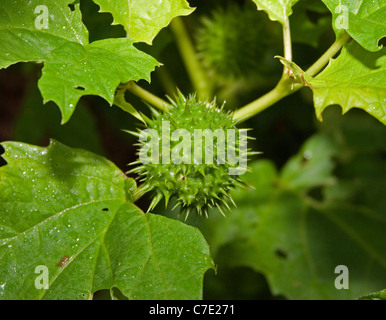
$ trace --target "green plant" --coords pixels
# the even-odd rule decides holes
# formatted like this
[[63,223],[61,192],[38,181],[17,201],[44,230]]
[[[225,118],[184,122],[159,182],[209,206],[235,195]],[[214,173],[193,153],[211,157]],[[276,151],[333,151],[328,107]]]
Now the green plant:
[[[227,199],[232,199],[230,191],[238,185],[242,185],[242,181],[238,178],[239,172],[229,172],[237,169],[237,163],[233,163],[227,160],[227,155],[232,147],[235,154],[240,151],[242,143],[246,148],[246,138],[240,143],[237,135],[233,146],[228,142],[226,134],[228,130],[232,130],[236,133],[235,119],[233,121],[233,114],[224,112],[223,108],[218,108],[215,102],[210,103],[198,101],[195,96],[185,97],[180,93],[167,111],[160,113],[154,111],[155,118],[146,120],[149,129],[156,133],[156,155],[147,156],[148,151],[146,147],[142,153],[143,158],[133,163],[140,165],[130,171],[137,173],[144,180],[144,184],[141,188],[141,193],[154,190],[155,194],[148,210],[152,211],[163,197],[167,208],[170,198],[177,197],[176,206],[181,206],[182,211],[186,213],[187,218],[192,210],[199,214],[203,213],[208,217],[208,208],[217,208],[223,213],[222,207],[227,206]],[[218,128],[225,131],[223,137],[217,135],[216,139],[206,139],[205,130],[215,133]],[[148,143],[146,137],[141,137],[141,133],[132,133],[141,138],[141,147],[145,147]],[[165,135],[165,128],[167,124],[167,132],[177,132],[179,136],[171,137]],[[181,136],[179,130],[185,130],[186,136]],[[166,163],[164,158],[165,152],[168,158]],[[204,160],[210,157],[211,163]],[[181,137],[188,141],[180,141]],[[192,138],[194,139],[192,151]],[[151,161],[154,156],[156,161]]]
[[202,26],[197,32],[197,43],[198,55],[201,59],[203,64],[217,80],[228,81],[236,81],[245,78],[250,81],[256,81],[259,77],[270,76],[278,66],[272,58],[276,53],[281,51],[281,31],[276,24],[273,27],[264,21],[267,17],[263,12],[255,10],[249,6],[240,6],[239,4],[231,3],[225,8],[218,8],[209,16],[205,16],[202,20]]
[[[14,139],[24,142],[2,142],[0,150],[0,299],[92,299],[98,294],[109,298],[150,299],[199,299],[203,297],[203,280],[214,285],[204,291],[205,296],[221,297],[225,290],[216,289],[217,278],[206,271],[217,268],[248,268],[262,277],[250,276],[266,297],[326,299],[359,298],[385,288],[385,180],[386,58],[380,39],[386,36],[386,1],[310,0],[249,0],[228,4],[218,1],[197,4],[197,12],[184,0],[119,0],[70,1],[23,0],[0,4],[0,68],[26,74],[32,84],[15,128]],[[99,129],[107,124],[128,131],[139,138],[139,157],[127,173],[105,158],[108,153],[97,138]],[[237,128],[247,122],[258,142],[251,141],[254,150],[272,151],[282,137],[279,130],[266,129],[276,112],[301,133],[307,132],[286,157],[256,158],[249,164],[250,170],[244,174],[244,159],[253,155],[246,146],[246,130]],[[198,152],[192,152],[194,143],[183,139],[206,129],[219,133],[211,143],[198,144]],[[117,153],[134,153],[131,138],[116,132],[108,143],[110,147],[124,141]],[[340,264],[350,269],[349,288],[340,290],[334,285],[337,275],[334,271]],[[315,105],[316,117],[325,122],[313,124],[312,116],[300,117],[310,104]],[[354,110],[342,117],[332,108],[324,109],[333,104],[339,105],[344,113],[357,107],[375,118]],[[59,117],[54,108],[43,109],[41,101],[59,106],[63,128],[58,128]],[[36,146],[48,132],[51,139],[48,147]],[[168,208],[181,206],[186,222]],[[178,161],[158,163],[165,153]],[[153,136],[158,151],[145,149]],[[34,62],[43,67],[35,69],[18,62]],[[324,51],[320,39],[332,41]],[[223,212],[229,201],[237,206]],[[170,125],[167,132],[162,129],[165,121]],[[95,107],[92,112],[84,106],[90,104]],[[158,96],[170,95],[170,102]],[[98,124],[92,113],[99,112]],[[168,138],[171,129],[178,134]],[[115,108],[104,108],[103,101]],[[166,208],[158,205],[163,198]],[[195,214],[204,212],[208,219]]]

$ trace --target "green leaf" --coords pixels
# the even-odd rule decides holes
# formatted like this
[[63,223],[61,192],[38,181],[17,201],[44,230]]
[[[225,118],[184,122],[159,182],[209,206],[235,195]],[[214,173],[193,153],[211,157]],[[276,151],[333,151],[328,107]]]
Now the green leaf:
[[[304,202],[302,198],[290,192],[282,192],[271,198],[271,203],[265,208],[257,208],[260,224],[254,236],[247,241],[236,243],[232,251],[236,254],[230,258],[266,274],[274,294],[284,294],[291,299],[353,299],[371,290],[376,290],[385,282],[386,258],[382,245],[384,243],[385,217],[353,206],[342,204],[318,207],[311,203]],[[336,277],[335,268],[340,265],[347,266],[349,271],[349,290],[337,290],[334,285]]]
[[[52,101],[58,104],[62,114],[62,123],[66,123],[71,117],[80,98],[85,95],[99,95],[108,101],[112,106],[116,88],[121,82],[136,81],[142,79],[150,81],[150,74],[159,63],[153,58],[133,47],[133,41],[127,38],[109,39],[88,43],[88,33],[81,20],[79,5],[74,5],[74,12],[68,6],[69,1],[62,0],[55,3],[38,1],[29,1],[23,0],[23,3],[9,3],[0,5],[0,17],[5,18],[0,20],[0,39],[3,44],[0,49],[0,68],[4,68],[14,63],[28,61],[45,62],[39,85],[44,102]],[[34,13],[36,8],[45,8],[48,17],[47,28],[41,28],[39,14]]]
[[377,292],[371,293],[365,296],[360,297],[359,300],[386,300],[386,289],[384,289]]
[[160,30],[168,25],[174,17],[188,15],[194,11],[185,0],[99,0],[94,0],[101,8],[100,12],[110,12],[113,16],[114,20],[113,24],[119,24],[123,25],[129,38],[133,39],[137,42],[143,42],[151,44],[153,40]]
[[336,32],[339,33],[344,29],[353,38],[366,49],[374,52],[379,50],[382,46],[378,45],[379,40],[386,36],[386,22],[385,18],[386,14],[386,0],[380,0],[376,1],[370,0],[353,0],[323,0],[333,15],[333,26]]
[[[356,198],[349,188],[344,197],[325,197],[329,188],[345,187],[337,182],[334,173],[336,167],[332,160],[340,153],[335,140],[328,135],[322,134],[313,137],[307,141],[298,154],[289,160],[279,175],[271,162],[264,160],[251,164],[251,172],[243,178],[253,187],[246,192],[240,191],[234,192],[233,196],[239,207],[228,214],[226,220],[211,213],[214,218],[203,223],[203,231],[213,251],[217,263],[230,266],[248,266],[265,275],[274,295],[283,295],[291,299],[354,299],[369,292],[379,290],[386,281],[386,254],[384,249],[386,220],[385,210],[376,211],[362,205],[354,204],[347,200],[347,193]],[[349,290],[337,290],[334,285],[337,275],[334,268],[343,264],[349,268]]]
[[[145,214],[136,208],[133,215],[133,204],[125,204],[119,210],[106,235],[105,242],[110,259],[102,263],[111,263],[111,269],[115,271],[112,278],[112,285],[119,288],[129,299],[202,299],[203,274],[210,268],[214,268],[207,243],[199,231],[180,222],[157,215]],[[104,273],[102,281],[108,283],[109,274]],[[100,288],[107,288],[105,284]]]
[[66,123],[71,116],[79,99],[85,95],[98,95],[102,97],[112,105],[114,101],[115,91],[119,84],[132,80],[136,81],[144,79],[150,82],[150,74],[159,64],[154,58],[136,49],[133,45],[132,40],[125,38],[119,38],[115,39],[107,39],[94,42],[88,45],[84,46],[71,42],[53,51],[52,58],[47,61],[42,71],[42,76],[39,82],[39,87],[44,98],[44,102],[53,101],[58,104],[63,116],[62,123]]
[[271,20],[281,22],[279,23],[284,24],[287,19],[292,13],[292,6],[298,2],[298,0],[280,0],[276,1],[266,0],[252,0],[257,6],[258,10],[262,10],[266,11],[268,15]]
[[[5,151],[4,158],[8,164],[0,168],[0,299],[89,299],[96,290],[116,287],[127,297],[133,299],[198,299],[202,297],[202,287],[203,275],[207,269],[213,266],[205,240],[197,229],[164,217],[144,213],[130,202],[135,189],[135,182],[127,177],[114,165],[105,159],[83,150],[71,149],[53,140],[47,149],[14,142],[3,143]],[[35,286],[42,274],[35,271],[37,266],[47,267],[49,287],[40,289]]]
[[[0,69],[5,68],[14,63],[32,61],[40,62],[49,58],[54,49],[66,44],[69,41],[78,43],[82,45],[88,44],[88,32],[82,21],[79,5],[74,5],[73,12],[68,6],[68,4],[74,2],[69,0],[60,0],[55,2],[44,0],[21,0],[17,1],[3,1],[0,5],[0,38],[2,44],[0,48]],[[45,14],[47,14],[47,21],[44,20]]]
[[322,119],[322,113],[325,108],[332,104],[340,104],[344,113],[354,107],[363,109],[386,125],[386,48],[376,53],[369,52],[354,42],[352,42],[344,47],[339,57],[331,61],[325,70],[312,79],[307,79],[313,91],[316,113],[319,119]]
[[322,185],[329,185],[333,184],[335,179],[331,176],[334,166],[333,157],[338,153],[338,147],[329,138],[321,134],[315,136],[304,143],[298,154],[292,157],[281,170],[281,186],[287,189],[303,192]]

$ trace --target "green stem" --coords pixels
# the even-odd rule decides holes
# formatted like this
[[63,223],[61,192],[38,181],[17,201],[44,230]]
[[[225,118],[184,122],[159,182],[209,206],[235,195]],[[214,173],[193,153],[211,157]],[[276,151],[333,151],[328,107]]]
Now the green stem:
[[172,20],[171,26],[171,30],[173,31],[176,41],[178,47],[185,65],[186,69],[199,98],[202,99],[207,99],[211,98],[211,87],[207,80],[207,77],[197,57],[194,47],[186,29],[180,17],[178,17]]
[[169,109],[171,107],[169,103],[168,103],[162,99],[151,93],[139,86],[133,81],[130,81],[123,85],[124,90],[125,89],[126,89],[153,106],[161,110],[165,111]]
[[287,77],[283,77],[279,82],[275,88],[264,95],[258,99],[243,107],[237,110],[234,115],[234,119],[240,122],[244,121],[261,112],[282,99],[292,93],[291,90],[291,84],[290,79],[287,75]]
[[[240,122],[244,121],[261,112],[287,96],[294,93],[305,86],[303,84],[297,83],[293,84],[293,79],[289,77],[287,73],[284,73],[281,79],[275,88],[269,92],[253,102],[237,110],[234,115],[234,119]],[[332,45],[310,68],[305,71],[309,76],[314,76],[318,73],[327,65],[331,58],[335,56],[342,48],[346,42],[351,38],[347,33],[343,33]]]
[[328,63],[332,57],[334,57],[341,49],[346,42],[351,38],[349,34],[345,32],[343,32],[340,37],[336,39],[336,40],[333,44],[309,69],[305,70],[307,74],[313,77],[319,73]]

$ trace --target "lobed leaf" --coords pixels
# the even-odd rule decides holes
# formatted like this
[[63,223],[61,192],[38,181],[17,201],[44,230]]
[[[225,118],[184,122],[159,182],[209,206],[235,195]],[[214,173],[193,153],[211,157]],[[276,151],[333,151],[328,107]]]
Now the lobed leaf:
[[81,97],[85,95],[98,95],[102,97],[112,105],[114,101],[115,92],[118,85],[132,80],[136,81],[144,79],[150,82],[150,74],[159,64],[154,58],[140,51],[133,46],[132,40],[125,38],[115,38],[96,41],[88,45],[84,46],[72,42],[53,51],[52,58],[46,62],[42,72],[42,76],[39,82],[39,87],[44,99],[44,102],[53,101],[57,103],[62,113],[62,123],[66,123],[73,113],[76,105]]
[[379,50],[383,47],[378,44],[381,39],[386,36],[386,22],[385,18],[386,14],[386,0],[379,0],[375,1],[371,0],[322,0],[333,14],[333,28],[338,33],[342,31],[343,29],[362,46],[367,50],[374,52]]
[[[153,58],[135,48],[132,40],[125,38],[118,38],[102,40],[88,43],[88,32],[83,23],[78,3],[69,8],[70,0],[61,0],[56,2],[35,0],[31,1],[24,0],[16,2],[8,1],[0,6],[0,37],[2,44],[0,51],[0,68],[5,68],[14,63],[31,61],[45,63],[39,83],[39,87],[45,102],[54,101],[60,108],[62,115],[62,123],[66,123],[73,113],[80,98],[85,95],[99,95],[113,105],[115,90],[121,82],[136,81],[142,79],[150,81],[150,74],[159,63]],[[48,21],[43,21],[45,16]]]
[[[5,68],[14,63],[32,61],[37,62],[41,62],[51,57],[51,53],[54,49],[66,44],[68,41],[84,45],[88,44],[88,32],[82,21],[81,13],[79,9],[79,5],[74,5],[73,12],[68,5],[72,1],[66,0],[53,1],[37,0],[26,1],[28,0],[11,1],[7,0],[0,3],[0,37],[2,44],[0,48],[0,69]],[[42,20],[46,15],[47,21]]]
[[352,42],[345,46],[337,59],[331,61],[326,69],[312,79],[307,80],[314,93],[314,100],[317,117],[322,120],[322,113],[327,106],[334,104],[340,104],[344,113],[354,107],[363,109],[386,125],[386,49],[373,53],[366,50],[356,43]]
[[292,13],[292,6],[296,4],[299,0],[280,0],[276,1],[268,0],[252,0],[257,6],[258,10],[262,10],[266,11],[268,15],[271,20],[281,22],[279,23],[284,24],[285,22]]
[[[86,151],[69,148],[53,140],[47,149],[14,142],[3,143],[5,151],[4,158],[8,164],[0,168],[0,299],[90,299],[96,290],[116,287],[130,299],[201,299],[203,275],[207,269],[213,266],[207,244],[198,230],[182,223],[159,216],[144,213],[131,202],[136,183],[127,177],[114,165],[105,159]],[[38,266],[48,268],[48,288],[39,288],[41,281]]]
[[94,0],[100,7],[102,12],[110,12],[113,16],[114,20],[113,24],[119,24],[123,25],[127,33],[127,37],[133,39],[137,42],[144,42],[150,44],[161,29],[165,27],[170,23],[172,19],[178,16],[187,16],[195,10],[190,7],[186,0],[102,0]]

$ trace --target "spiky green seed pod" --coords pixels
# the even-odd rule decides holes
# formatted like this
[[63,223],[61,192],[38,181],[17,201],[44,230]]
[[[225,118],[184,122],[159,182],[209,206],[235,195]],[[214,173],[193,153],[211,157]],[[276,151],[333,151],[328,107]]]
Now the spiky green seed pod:
[[175,197],[176,203],[187,216],[193,211],[208,216],[208,208],[216,207],[223,213],[224,209],[229,208],[227,201],[233,202],[230,193],[232,189],[243,184],[239,176],[246,170],[246,164],[247,156],[251,154],[247,148],[247,142],[246,129],[237,129],[233,114],[217,107],[215,102],[199,102],[195,96],[186,97],[179,93],[175,101],[171,100],[171,107],[168,111],[160,113],[153,110],[154,115],[152,119],[146,118],[148,126],[147,130],[136,133],[140,141],[140,159],[133,164],[139,165],[129,172],[136,172],[144,184],[143,190],[154,190],[154,196],[148,210],[153,210],[163,197],[167,206],[171,198]]
[[209,16],[202,18],[202,25],[197,34],[197,47],[199,55],[205,66],[214,73],[217,79],[229,80],[240,79],[249,79],[271,73],[282,69],[273,57],[279,52],[278,43],[281,45],[280,31],[276,25],[269,21],[264,13],[256,10],[256,6],[252,4],[242,6],[235,4],[231,4],[226,7],[221,7],[217,9]]

